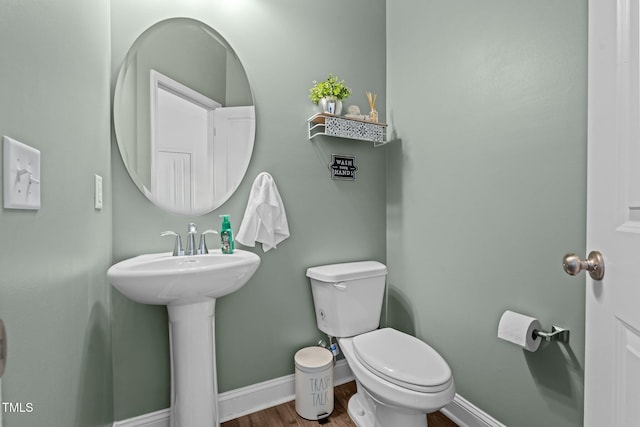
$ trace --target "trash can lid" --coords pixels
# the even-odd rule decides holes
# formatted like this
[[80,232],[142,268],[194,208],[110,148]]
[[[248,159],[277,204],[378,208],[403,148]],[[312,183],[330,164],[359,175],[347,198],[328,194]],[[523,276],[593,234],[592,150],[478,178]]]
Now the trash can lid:
[[327,367],[333,362],[333,356],[331,352],[323,347],[316,346],[314,347],[307,347],[297,351],[294,357],[295,365],[300,369],[306,371],[322,369]]

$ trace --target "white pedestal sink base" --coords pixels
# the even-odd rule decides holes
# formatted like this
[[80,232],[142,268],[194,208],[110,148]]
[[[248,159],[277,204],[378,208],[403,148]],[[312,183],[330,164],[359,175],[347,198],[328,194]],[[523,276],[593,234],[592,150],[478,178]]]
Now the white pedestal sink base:
[[195,427],[204,426],[208,427],[219,426],[217,402],[217,381],[215,359],[215,298],[204,302],[182,305],[168,305],[171,357],[171,414],[170,423],[171,427]]
[[218,250],[205,255],[174,256],[170,253],[146,254],[118,262],[109,268],[107,275],[112,285],[133,301],[145,304],[166,305],[168,309],[171,353],[171,427],[218,427],[217,390],[214,327],[215,300],[239,289],[252,277],[260,263],[260,258],[252,252],[236,249],[233,254],[224,254]]

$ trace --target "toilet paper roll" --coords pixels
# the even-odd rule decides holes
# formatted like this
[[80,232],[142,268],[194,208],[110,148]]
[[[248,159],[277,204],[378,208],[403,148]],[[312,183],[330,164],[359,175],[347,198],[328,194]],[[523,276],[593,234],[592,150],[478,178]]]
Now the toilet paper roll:
[[531,352],[535,352],[542,341],[540,337],[533,337],[534,330],[542,331],[541,325],[538,319],[508,310],[503,313],[500,319],[498,327],[498,338],[511,342],[522,347]]

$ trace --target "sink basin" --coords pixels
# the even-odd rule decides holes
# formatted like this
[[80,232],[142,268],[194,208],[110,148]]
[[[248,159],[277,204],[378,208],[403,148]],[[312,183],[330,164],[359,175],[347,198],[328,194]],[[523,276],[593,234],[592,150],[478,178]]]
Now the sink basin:
[[256,271],[260,263],[259,256],[251,252],[236,249],[232,254],[223,254],[219,252],[212,252],[206,255],[182,256],[172,256],[171,252],[142,255],[122,261],[114,265],[108,270],[107,275],[112,285],[130,299],[139,303],[159,305],[187,304],[200,302],[221,297],[235,291],[243,286]]

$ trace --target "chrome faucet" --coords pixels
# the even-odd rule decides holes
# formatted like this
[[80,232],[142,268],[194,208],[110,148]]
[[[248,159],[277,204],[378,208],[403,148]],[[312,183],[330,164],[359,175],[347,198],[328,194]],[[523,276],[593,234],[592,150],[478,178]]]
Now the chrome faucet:
[[201,233],[199,244],[196,248],[195,240],[197,233],[197,228],[195,223],[188,223],[187,247],[185,251],[182,245],[181,237],[178,233],[171,231],[165,231],[161,233],[161,237],[168,236],[176,236],[173,253],[173,256],[208,254],[208,249],[206,244],[205,235],[208,234],[217,234],[217,230],[207,230]]
[[194,255],[198,254],[195,242],[195,236],[197,233],[197,228],[195,223],[190,223],[189,222],[188,227],[187,248],[185,252],[185,255]]

